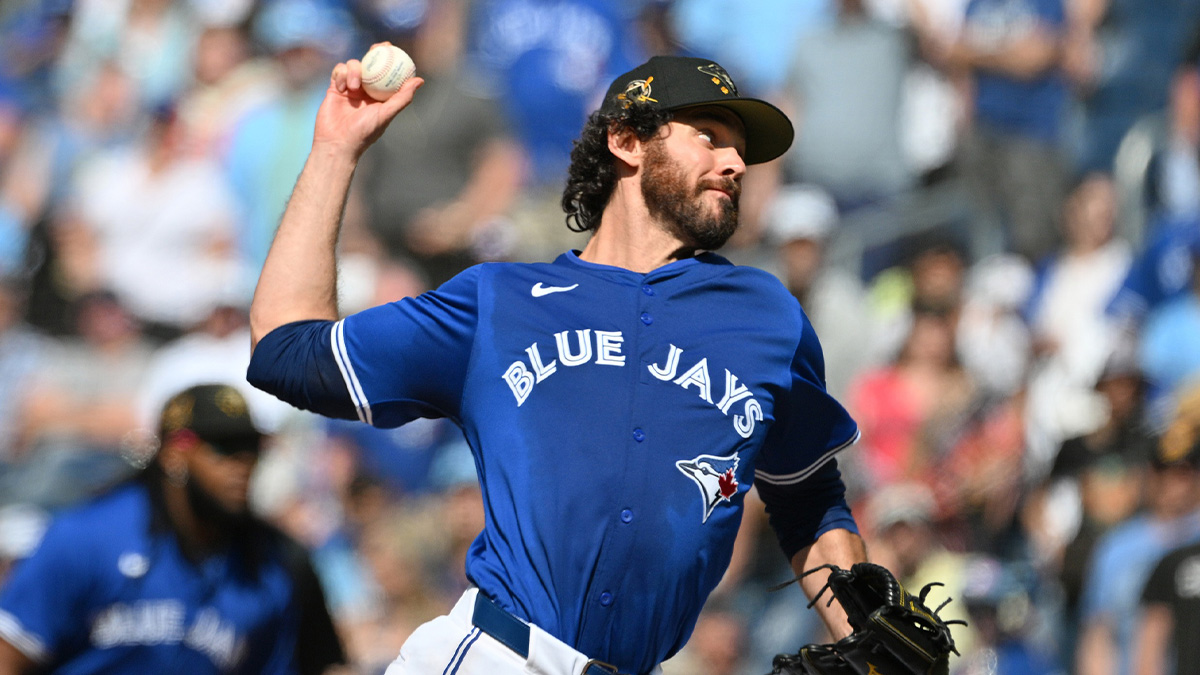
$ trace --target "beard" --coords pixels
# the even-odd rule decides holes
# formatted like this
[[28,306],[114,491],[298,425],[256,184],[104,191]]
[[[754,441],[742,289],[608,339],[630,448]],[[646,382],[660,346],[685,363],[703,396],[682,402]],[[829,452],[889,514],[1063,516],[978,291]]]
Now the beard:
[[[661,141],[655,140],[648,145],[640,187],[650,215],[662,223],[668,232],[695,249],[712,251],[721,248],[738,228],[738,203],[741,185],[731,178],[708,179],[692,186],[682,166],[663,150]],[[722,189],[729,194],[730,200],[722,200],[715,214],[705,201],[705,191],[710,188]]]
[[232,539],[239,539],[246,531],[251,521],[251,516],[248,510],[233,511],[226,507],[214,496],[198,484],[195,478],[187,481],[185,488],[189,504],[196,515],[200,520],[215,526]]

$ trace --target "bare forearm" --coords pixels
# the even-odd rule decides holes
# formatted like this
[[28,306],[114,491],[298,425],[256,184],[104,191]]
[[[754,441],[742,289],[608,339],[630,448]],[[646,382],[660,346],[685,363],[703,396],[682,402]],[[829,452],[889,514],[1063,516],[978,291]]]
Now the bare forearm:
[[1032,79],[1041,75],[1058,63],[1059,49],[1057,37],[1044,28],[1040,28],[1027,36],[1007,45],[1002,49],[990,51],[976,49],[962,41],[952,50],[950,62],[959,66],[974,70],[983,70],[1022,80]]
[[1110,675],[1116,671],[1116,655],[1111,630],[1103,620],[1093,620],[1085,629],[1078,643],[1076,651],[1076,666],[1078,675]]
[[[867,561],[865,544],[859,535],[844,529],[835,529],[822,534],[813,544],[797,552],[791,562],[792,568],[799,577],[806,571],[827,564],[832,564],[842,568],[850,568],[854,563]],[[844,611],[836,601],[827,605],[828,594],[815,606],[833,638],[839,639],[850,634],[851,630]],[[807,596],[812,599],[824,587],[828,575],[828,571],[821,571],[802,578],[800,582]]]
[[258,282],[250,312],[252,339],[254,344],[275,327],[298,320],[337,318],[336,248],[343,210],[356,163],[354,156],[333,148],[314,146],[291,196]]
[[1166,605],[1156,604],[1146,606],[1136,640],[1134,659],[1134,671],[1136,675],[1161,675],[1166,671],[1165,666],[1166,656],[1169,648],[1174,621],[1171,611]]

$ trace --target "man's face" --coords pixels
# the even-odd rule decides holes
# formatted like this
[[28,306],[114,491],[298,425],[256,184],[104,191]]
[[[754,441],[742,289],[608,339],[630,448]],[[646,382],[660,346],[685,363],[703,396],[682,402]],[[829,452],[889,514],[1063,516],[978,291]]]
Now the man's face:
[[641,189],[650,215],[660,221],[667,230],[687,245],[702,250],[717,250],[725,243],[737,228],[741,179],[745,172],[744,153],[744,136],[740,122],[732,113],[716,108],[702,108],[695,111],[681,111],[665,128],[665,133],[648,142],[641,181]]
[[221,523],[244,520],[249,512],[249,491],[250,479],[258,459],[258,447],[250,447],[232,452],[202,441],[189,455],[189,469],[188,496],[192,506],[203,519]]

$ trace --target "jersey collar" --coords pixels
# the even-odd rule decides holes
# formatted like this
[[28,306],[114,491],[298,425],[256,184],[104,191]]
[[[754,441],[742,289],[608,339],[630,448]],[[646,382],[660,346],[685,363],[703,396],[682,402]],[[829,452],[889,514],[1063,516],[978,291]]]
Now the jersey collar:
[[705,252],[691,258],[681,259],[655,269],[648,273],[643,274],[620,267],[589,262],[579,258],[579,250],[569,250],[561,255],[555,260],[555,264],[575,266],[598,273],[626,278],[637,283],[645,283],[665,280],[689,273],[710,275],[724,272],[733,264],[721,256],[710,252]]

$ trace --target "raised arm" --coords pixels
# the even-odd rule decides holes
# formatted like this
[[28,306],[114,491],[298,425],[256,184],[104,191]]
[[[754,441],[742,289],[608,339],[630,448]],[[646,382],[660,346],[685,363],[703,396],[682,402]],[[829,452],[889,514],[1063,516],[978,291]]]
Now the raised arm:
[[282,218],[259,279],[250,310],[252,345],[278,326],[300,320],[337,318],[336,247],[347,194],[357,163],[367,148],[380,137],[392,119],[411,102],[415,91],[424,81],[418,77],[412,78],[387,100],[380,103],[369,97],[361,88],[361,64],[357,59],[338,64],[333,70],[328,90],[318,112],[312,148]]

